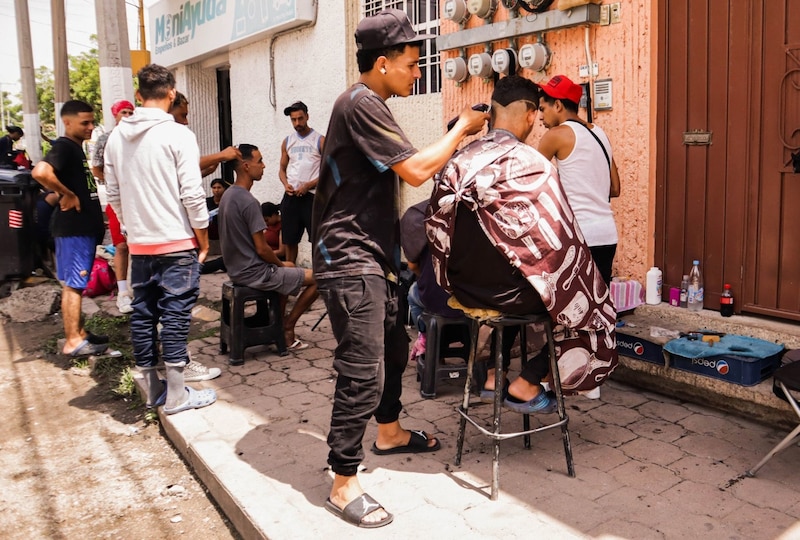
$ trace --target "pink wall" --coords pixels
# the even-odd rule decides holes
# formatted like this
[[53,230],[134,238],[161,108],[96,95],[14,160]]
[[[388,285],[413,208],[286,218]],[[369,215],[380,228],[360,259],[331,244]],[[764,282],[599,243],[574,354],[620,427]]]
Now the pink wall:
[[[655,0],[628,0],[621,2],[621,23],[605,26],[590,25],[589,30],[589,48],[593,61],[599,64],[598,78],[613,78],[613,110],[596,112],[594,120],[605,130],[612,142],[614,157],[620,172],[623,194],[612,202],[620,238],[614,269],[615,275],[628,276],[644,282],[645,273],[652,264],[654,247],[655,185],[655,73],[656,21]],[[524,69],[521,74],[535,81],[546,80],[556,74],[564,74],[576,82],[588,82],[579,77],[578,66],[586,63],[585,44],[585,26],[544,33],[544,40],[553,52],[553,59],[545,74]],[[449,119],[464,107],[479,102],[488,102],[493,88],[492,82],[471,78],[459,86],[449,80],[443,80],[443,96],[444,118]],[[441,33],[451,33],[459,29],[457,24],[442,18]],[[544,130],[540,125],[531,135],[528,142],[535,147]],[[501,5],[494,16],[494,21],[506,20],[508,13]],[[518,39],[517,47],[537,41],[535,35]],[[473,15],[467,22],[468,29],[485,23]],[[441,61],[457,55],[457,51],[443,51]],[[467,56],[484,50],[482,45],[467,49]],[[507,41],[492,42],[494,48],[509,46]],[[557,0],[551,9],[557,9]]]

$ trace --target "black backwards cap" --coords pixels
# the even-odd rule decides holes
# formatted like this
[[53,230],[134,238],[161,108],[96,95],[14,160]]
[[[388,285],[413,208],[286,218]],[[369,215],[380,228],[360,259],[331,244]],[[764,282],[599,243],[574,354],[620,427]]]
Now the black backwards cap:
[[437,36],[429,34],[416,34],[405,12],[390,8],[364,19],[358,24],[355,34],[356,45],[359,50],[372,50],[388,48],[396,45],[417,43]]
[[308,113],[308,109],[306,105],[301,101],[297,101],[292,104],[284,109],[284,115],[288,116],[292,113],[290,112],[301,111],[306,114]]

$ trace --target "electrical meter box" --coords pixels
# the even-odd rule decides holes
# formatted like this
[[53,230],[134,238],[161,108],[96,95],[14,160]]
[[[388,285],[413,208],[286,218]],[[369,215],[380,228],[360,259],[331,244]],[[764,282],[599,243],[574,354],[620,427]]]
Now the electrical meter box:
[[612,95],[612,79],[608,78],[609,79],[599,79],[594,82],[594,110],[610,110],[613,108]]

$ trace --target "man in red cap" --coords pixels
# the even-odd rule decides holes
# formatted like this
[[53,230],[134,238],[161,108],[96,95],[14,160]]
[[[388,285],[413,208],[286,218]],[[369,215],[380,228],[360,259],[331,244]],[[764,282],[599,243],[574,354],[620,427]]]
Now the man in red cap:
[[[117,306],[120,313],[127,314],[132,312],[131,302],[132,296],[128,286],[127,278],[129,255],[126,237],[122,232],[120,223],[111,206],[107,205],[106,210],[111,238],[116,250],[114,256],[114,272],[117,279],[118,292],[117,297]],[[98,137],[93,151],[91,167],[93,174],[100,182],[104,182],[104,150],[110,131]],[[134,114],[134,105],[128,100],[119,100],[112,105],[111,110],[117,124],[125,117]]]
[[581,231],[606,284],[610,283],[618,238],[610,198],[620,196],[620,182],[609,139],[599,126],[586,122],[578,116],[578,104],[582,95],[582,88],[563,75],[555,75],[547,83],[539,85],[542,92],[539,107],[542,124],[549,129],[540,140],[538,150],[548,159],[555,159],[561,181]]
[[325,140],[313,210],[312,229],[313,267],[337,343],[333,361],[337,377],[328,443],[330,449],[328,461],[335,476],[326,509],[355,526],[373,528],[387,525],[394,517],[362,489],[356,473],[364,457],[362,441],[368,422],[374,416],[378,424],[377,437],[371,451],[377,455],[436,451],[442,446],[436,438],[421,431],[406,430],[400,425],[402,378],[408,359],[408,337],[399,315],[397,291],[400,260],[398,200],[399,178],[416,188],[440,170],[464,138],[482,130],[489,115],[467,107],[453,127],[442,139],[418,152],[397,124],[386,102],[391,96],[408,97],[421,74],[419,64],[420,44],[433,36],[417,35],[404,11],[387,9],[358,23],[355,35],[360,79],[336,99]]

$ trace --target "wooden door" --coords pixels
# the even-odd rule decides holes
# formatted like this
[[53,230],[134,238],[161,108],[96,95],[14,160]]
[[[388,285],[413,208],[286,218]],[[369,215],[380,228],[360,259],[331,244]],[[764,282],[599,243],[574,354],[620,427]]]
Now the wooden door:
[[800,41],[800,27],[787,21],[800,20],[800,0],[669,0],[659,2],[658,124],[656,262],[664,271],[665,289],[680,285],[681,275],[689,271],[692,259],[700,259],[704,276],[707,308],[717,309],[723,284],[733,285],[737,312],[758,313],[800,320],[800,259],[797,226],[792,226],[791,212],[800,215],[800,175],[790,173],[785,164],[793,146],[800,146],[800,64],[791,65],[800,57],[783,50]]

